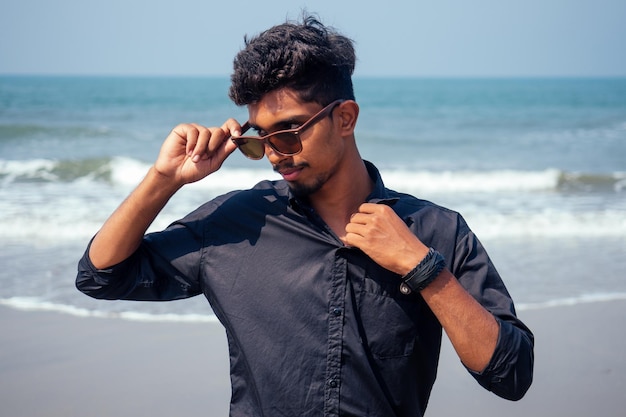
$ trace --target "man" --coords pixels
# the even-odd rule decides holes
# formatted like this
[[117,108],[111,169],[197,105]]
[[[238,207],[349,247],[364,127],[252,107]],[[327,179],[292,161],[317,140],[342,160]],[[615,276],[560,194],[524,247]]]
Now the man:
[[[243,125],[231,118],[220,127],[207,128],[196,124],[178,125],[165,140],[157,160],[144,179],[95,235],[78,267],[77,287],[90,296],[107,299],[168,300],[204,294],[227,331],[231,364],[231,416],[418,416],[424,413],[436,373],[443,327],[464,365],[480,384],[502,397],[515,400],[522,397],[532,381],[533,334],[516,318],[512,301],[481,244],[459,214],[414,197],[386,189],[376,168],[360,158],[354,133],[359,111],[350,81],[356,59],[351,41],[308,16],[301,24],[288,23],[272,28],[249,41],[235,59],[230,96],[239,105],[248,105],[249,119]],[[209,177],[237,147],[249,157],[259,159],[266,156],[283,181],[263,181],[250,190],[233,192],[212,200],[162,232],[143,235],[168,200],[182,185]],[[260,136],[243,136],[251,126]]]

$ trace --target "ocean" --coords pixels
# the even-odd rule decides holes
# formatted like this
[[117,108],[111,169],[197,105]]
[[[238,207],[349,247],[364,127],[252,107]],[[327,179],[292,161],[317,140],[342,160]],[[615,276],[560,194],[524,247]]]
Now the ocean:
[[[363,157],[379,166],[386,185],[461,212],[485,246],[520,310],[626,298],[626,79],[355,79],[355,92],[361,109],[356,136]],[[231,103],[227,96],[229,78],[51,77],[29,76],[0,76],[0,303],[14,308],[47,310],[85,316],[118,317],[137,320],[216,321],[204,297],[165,303],[92,300],[75,290],[76,265],[90,238],[145,174],[170,130],[181,121],[217,126],[230,116],[244,122],[247,112]],[[266,161],[249,161],[236,151],[214,176],[180,190],[149,230],[161,229],[207,200],[229,190],[247,188],[261,180],[278,178]]]

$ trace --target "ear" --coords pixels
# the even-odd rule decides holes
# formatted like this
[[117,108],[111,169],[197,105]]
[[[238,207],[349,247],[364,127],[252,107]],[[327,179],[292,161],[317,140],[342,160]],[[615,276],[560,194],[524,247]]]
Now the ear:
[[353,135],[359,113],[359,106],[355,101],[351,100],[347,100],[339,105],[336,113],[338,121],[342,136],[349,136]]

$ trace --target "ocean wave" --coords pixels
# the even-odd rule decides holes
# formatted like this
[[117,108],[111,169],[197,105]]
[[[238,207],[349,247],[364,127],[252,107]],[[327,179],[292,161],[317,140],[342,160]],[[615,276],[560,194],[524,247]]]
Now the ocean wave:
[[[626,236],[626,203],[620,194],[626,186],[626,173],[595,174],[565,172],[558,170],[529,171],[439,172],[400,170],[382,170],[387,187],[428,199],[461,212],[480,238],[527,237]],[[124,157],[59,161],[43,159],[20,161],[0,160],[0,237],[18,243],[35,241],[41,244],[89,240],[115,208],[141,180],[150,167],[148,163]],[[280,177],[264,164],[255,169],[225,167],[207,179],[184,187],[163,210],[150,230],[160,230],[174,220],[182,217],[209,199],[230,190],[250,188],[262,178],[275,179]]]
[[78,180],[86,180],[110,182],[113,170],[112,159],[108,158],[97,158],[93,159],[58,161],[47,159],[17,160],[0,160],[0,183],[6,186],[15,183],[23,183],[40,182],[44,183],[65,182],[70,182]]
[[198,323],[215,323],[219,322],[216,316],[212,314],[156,314],[129,310],[121,312],[117,312],[100,310],[91,310],[67,304],[55,303],[34,297],[9,297],[11,298],[0,299],[0,304],[9,307],[20,310],[33,311],[44,311],[61,313],[79,317],[111,318],[145,322],[175,322]]
[[[474,232],[484,241],[489,239],[552,238],[607,237],[624,238],[626,234],[626,218],[623,210],[615,209],[611,210],[576,212],[552,209],[547,209],[537,212],[500,213],[493,210],[486,212],[461,207],[460,210]],[[68,196],[60,205],[63,209],[55,209],[44,206],[8,208],[5,202],[0,203],[0,210],[6,210],[0,216],[0,238],[12,244],[36,244],[42,246],[56,245],[62,243],[85,242],[94,235],[115,207],[124,198],[119,196],[119,201],[103,206],[94,202],[84,202]],[[185,204],[169,204],[147,231],[156,231],[164,228],[173,221],[184,216],[200,204],[185,202]]]
[[626,172],[616,172],[609,175],[584,173],[572,173],[564,172],[560,174],[559,181],[559,189],[566,191],[610,191],[621,192],[626,190]]
[[607,237],[624,238],[626,234],[626,219],[624,210],[614,209],[579,211],[551,208],[545,208],[536,212],[522,211],[516,213],[488,212],[475,211],[468,209],[462,211],[464,217],[470,225],[472,229],[482,240],[504,238],[554,238]]
[[[95,158],[79,160],[68,160],[60,161],[45,159],[35,159],[22,161],[14,160],[0,160],[0,184],[6,186],[23,183],[69,183],[73,182],[88,183],[103,183],[115,186],[130,187],[136,186],[145,175],[152,164],[125,157],[115,157],[113,158]],[[224,168],[211,175],[211,181],[202,181],[188,185],[187,187],[224,190],[250,188],[263,179],[278,179],[278,175],[272,172],[268,166],[258,169],[236,168]]]
[[599,303],[626,300],[626,293],[599,293],[597,294],[588,294],[572,297],[562,298],[533,303],[522,303],[516,304],[516,308],[518,311],[522,311],[553,308],[567,306],[573,306],[582,304]]
[[383,173],[383,177],[386,184],[390,188],[433,193],[464,192],[474,192],[491,193],[495,192],[534,191],[554,190],[558,188],[562,172],[555,169],[549,169],[542,171],[521,171],[509,170],[487,171],[452,171],[436,172],[401,170],[391,170]]
[[[578,191],[589,192],[599,191],[622,192],[626,187],[626,172],[597,173],[569,172],[556,169],[549,169],[534,171],[511,170],[473,171],[430,171],[403,169],[389,169],[381,171],[387,187],[400,191],[436,193],[465,192],[493,193],[549,191],[574,192]],[[126,157],[114,157],[77,160],[61,160],[37,159],[21,161],[15,160],[0,160],[0,179],[3,185],[25,182],[61,182],[88,181],[105,182],[113,185],[134,186],[140,181],[152,164]],[[223,168],[211,176],[211,181],[201,181],[191,185],[198,188],[233,189],[249,188],[262,179],[279,179],[278,175],[272,172],[268,165],[257,168]]]
[[108,138],[114,133],[111,128],[106,127],[71,125],[61,125],[57,126],[48,124],[32,124],[25,123],[21,124],[0,124],[0,142],[15,140],[23,140],[31,138],[48,138],[52,137],[57,138],[69,137],[88,138]]
[[[128,310],[120,312],[100,310],[93,310],[68,304],[56,303],[33,297],[11,297],[0,299],[0,305],[19,310],[28,311],[39,311],[60,313],[78,317],[88,317],[110,319],[118,319],[142,322],[166,322],[189,323],[220,323],[214,314],[178,314],[174,313],[162,314]],[[539,310],[594,303],[601,303],[626,300],[626,293],[600,293],[598,294],[590,294],[531,303],[520,303],[516,304],[517,311]]]
[[568,172],[556,169],[547,169],[538,171],[505,170],[483,171],[450,171],[436,172],[401,170],[393,170],[385,171],[383,175],[386,185],[391,188],[412,190],[433,193],[466,192],[494,193],[507,192],[524,192],[547,191],[572,192],[578,191],[589,192],[599,191],[606,192],[620,192],[626,188],[626,172],[600,173],[586,173]]

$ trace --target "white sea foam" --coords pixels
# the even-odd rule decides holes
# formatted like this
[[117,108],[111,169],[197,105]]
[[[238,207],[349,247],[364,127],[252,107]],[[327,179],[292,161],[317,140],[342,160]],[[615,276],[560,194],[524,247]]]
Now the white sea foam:
[[[80,317],[89,317],[109,319],[118,319],[142,322],[168,322],[191,323],[220,323],[214,314],[178,314],[174,313],[162,314],[128,310],[120,312],[100,310],[91,310],[71,305],[51,302],[35,297],[11,297],[0,300],[0,304],[18,310],[55,312]],[[516,310],[523,311],[556,308],[560,307],[594,303],[599,303],[626,300],[626,293],[601,293],[597,294],[590,294],[532,303],[516,303]]]
[[[399,170],[387,170],[382,172],[386,184],[389,188],[426,198],[461,212],[481,238],[538,236],[551,237],[584,236],[626,236],[626,203],[618,189],[607,194],[588,194],[586,190],[570,195],[558,190],[564,181],[605,190],[609,186],[626,182],[626,175],[619,172],[603,176],[567,173],[551,169],[539,171],[492,171],[438,172]],[[141,180],[151,165],[125,156],[108,160],[79,162],[75,164],[41,159],[20,162],[0,160],[0,238],[43,244],[87,239],[93,235],[112,211]],[[266,164],[255,168],[224,168],[208,178],[183,188],[157,219],[151,230],[161,229],[174,220],[183,216],[210,198],[233,189],[246,189],[263,179],[279,179]],[[613,198],[613,203],[605,203],[602,198]]]
[[598,303],[616,301],[626,300],[626,293],[600,293],[598,294],[589,294],[572,297],[557,299],[534,303],[521,303],[516,305],[517,311],[544,309],[566,306],[573,306],[581,304]]
[[610,210],[579,212],[574,212],[552,208],[548,208],[535,212],[501,213],[491,212],[474,212],[470,210],[463,212],[464,216],[474,232],[482,238],[502,238],[509,237],[513,238],[528,237],[562,238],[573,237],[626,237],[626,216],[624,210]]
[[[511,170],[489,171],[449,171],[437,172],[406,170],[386,170],[382,172],[386,186],[395,189],[444,192],[459,191],[487,192],[551,190],[558,186],[561,172],[555,168],[539,171],[519,171]],[[116,186],[136,186],[150,169],[151,164],[127,157],[115,157],[106,162],[106,166],[98,165],[94,160],[92,172],[78,171],[72,181],[82,180],[83,182],[98,181],[97,174],[104,170],[110,171],[110,181]],[[5,186],[19,179],[28,180],[34,179],[52,182],[61,180],[55,171],[69,163],[43,159],[34,159],[25,161],[14,161],[0,160],[0,175]],[[278,175],[272,172],[267,163],[256,168],[225,168],[211,175],[210,179],[201,181],[193,185],[197,187],[221,189],[236,189],[249,188],[262,179],[279,179]]]
[[[238,168],[224,168],[214,173],[208,178],[202,180],[188,185],[184,188],[212,190],[218,192],[222,192],[237,189],[245,189],[250,188],[263,179],[279,179],[279,175],[273,172],[268,164],[260,165],[258,169]],[[116,157],[110,161],[111,175],[111,179],[114,184],[125,186],[136,186],[142,179],[150,168],[151,164],[141,162],[131,158],[121,157]]]
[[30,160],[21,161],[11,160],[0,160],[0,184],[5,185],[10,184],[20,177],[29,179],[32,178],[44,178],[50,180],[55,180],[54,176],[50,173],[56,165],[55,161],[44,159],[34,159]]
[[217,317],[211,314],[154,314],[130,310],[128,311],[118,312],[99,310],[91,310],[66,304],[55,303],[32,297],[10,297],[12,298],[0,299],[0,304],[9,307],[21,310],[34,311],[45,311],[56,312],[81,317],[111,318],[115,318],[134,321],[149,322],[178,322],[201,323],[218,323]]
[[[381,169],[385,185],[393,189],[418,192],[440,193],[461,192],[493,193],[510,192],[530,192],[555,190],[564,183],[575,183],[587,181],[587,187],[607,185],[621,187],[626,180],[626,172],[616,172],[604,174],[592,174],[565,172],[558,169],[549,169],[533,171],[518,170],[454,171],[433,171],[402,169]],[[21,161],[0,160],[0,177],[5,187],[17,182],[60,182],[65,183],[78,182],[87,184],[91,182],[99,183],[106,179],[114,186],[127,187],[137,186],[152,164],[128,157],[120,156],[109,159],[76,161],[59,161],[44,159],[37,159]],[[196,187],[210,189],[236,189],[249,188],[262,179],[280,179],[279,175],[273,172],[266,162],[244,168],[224,167],[206,179],[190,185]]]
[[[606,211],[602,213],[563,213],[551,212],[515,214],[473,213],[468,211],[463,215],[474,232],[483,239],[494,238],[514,238],[535,237],[556,238],[579,237],[626,237],[626,217],[623,211]],[[74,209],[66,208],[63,212],[52,215],[31,212],[28,217],[1,220],[0,238],[31,244],[44,245],[86,240],[95,234],[113,208],[108,211],[100,209],[100,213],[96,218],[88,207],[80,209],[78,204]],[[149,231],[160,230],[176,219],[184,216],[187,212],[172,210],[160,215],[151,227]]]
[[541,171],[526,171],[502,170],[481,172],[477,171],[453,171],[436,172],[401,170],[391,170],[383,173],[386,186],[393,189],[434,193],[463,192],[474,192],[487,193],[502,192],[554,190],[558,187],[561,171],[554,169],[548,169]]

